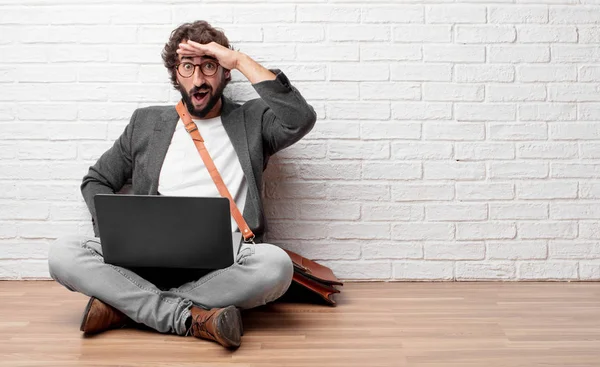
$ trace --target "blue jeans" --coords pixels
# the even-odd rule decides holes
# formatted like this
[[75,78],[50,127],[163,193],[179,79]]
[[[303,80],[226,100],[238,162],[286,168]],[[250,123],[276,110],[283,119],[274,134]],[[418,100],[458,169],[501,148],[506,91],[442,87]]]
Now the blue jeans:
[[152,282],[131,270],[105,263],[99,238],[62,237],[56,240],[51,244],[49,252],[49,270],[51,277],[71,291],[75,291],[97,298],[121,311],[135,322],[144,324],[160,332],[184,335],[186,331],[185,324],[190,315],[190,309],[192,305],[207,309],[225,307],[231,305],[244,309],[260,306],[277,299],[286,292],[292,281],[293,265],[288,255],[280,248],[271,244],[250,244],[242,243],[233,265],[226,268],[207,272],[200,277],[169,288],[160,288]]

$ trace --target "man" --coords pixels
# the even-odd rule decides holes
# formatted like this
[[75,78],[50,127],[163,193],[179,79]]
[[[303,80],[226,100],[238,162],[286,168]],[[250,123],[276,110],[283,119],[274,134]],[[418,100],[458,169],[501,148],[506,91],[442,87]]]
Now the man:
[[[49,253],[49,270],[52,277],[71,291],[78,291],[91,297],[83,316],[81,330],[89,334],[134,323],[144,324],[158,331],[194,336],[215,341],[226,347],[235,348],[240,345],[243,328],[239,310],[263,305],[280,297],[292,282],[293,266],[287,254],[277,246],[261,243],[265,227],[265,220],[260,194],[263,170],[274,153],[297,142],[312,129],[316,120],[315,112],[279,69],[268,70],[243,53],[233,50],[224,34],[203,21],[183,24],[173,31],[162,53],[163,61],[169,72],[173,86],[181,92],[182,100],[204,139],[207,147],[233,198],[255,236],[255,244],[243,244],[233,266],[213,271],[181,284],[157,286],[168,274],[159,274],[154,280],[130,270],[104,263],[98,232],[93,198],[96,193],[116,193],[131,178],[133,194],[144,195],[220,196],[174,106],[155,106],[137,109],[123,133],[89,170],[81,185],[82,194],[91,213],[95,237],[85,239],[74,237],[59,238],[51,246]],[[239,70],[250,82],[260,97],[240,105],[221,95],[234,69]],[[232,228],[237,231],[237,224],[232,220]]]

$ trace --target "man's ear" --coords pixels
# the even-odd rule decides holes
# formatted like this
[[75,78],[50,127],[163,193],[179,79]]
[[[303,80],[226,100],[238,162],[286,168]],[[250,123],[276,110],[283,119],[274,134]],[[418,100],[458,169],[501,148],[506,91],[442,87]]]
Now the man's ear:
[[225,69],[224,72],[224,76],[226,81],[229,82],[231,79],[231,71],[227,69]]

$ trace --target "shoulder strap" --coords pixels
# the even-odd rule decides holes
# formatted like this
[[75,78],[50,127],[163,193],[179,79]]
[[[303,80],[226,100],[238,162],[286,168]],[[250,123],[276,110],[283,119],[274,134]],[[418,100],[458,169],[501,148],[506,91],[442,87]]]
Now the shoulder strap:
[[198,151],[203,161],[221,196],[229,199],[230,205],[230,210],[242,234],[244,241],[253,243],[254,235],[244,219],[227,188],[211,157],[204,144],[204,141],[198,130],[196,125],[193,121],[182,101],[178,102],[176,109],[185,126],[186,130],[191,136]]

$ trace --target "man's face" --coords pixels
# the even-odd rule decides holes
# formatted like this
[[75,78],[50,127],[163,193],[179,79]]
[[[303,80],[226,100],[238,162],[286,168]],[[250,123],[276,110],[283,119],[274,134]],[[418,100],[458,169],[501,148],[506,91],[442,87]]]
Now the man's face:
[[[203,74],[199,67],[194,67],[194,72],[191,77],[184,78],[176,71],[177,75],[178,87],[184,102],[189,112],[193,117],[201,119],[219,116],[221,107],[221,96],[226,84],[226,72],[221,66],[217,66],[218,70],[213,76],[207,76]],[[208,57],[202,56],[191,57],[178,55],[180,63],[202,64],[208,60],[213,60],[216,64],[216,60]]]

